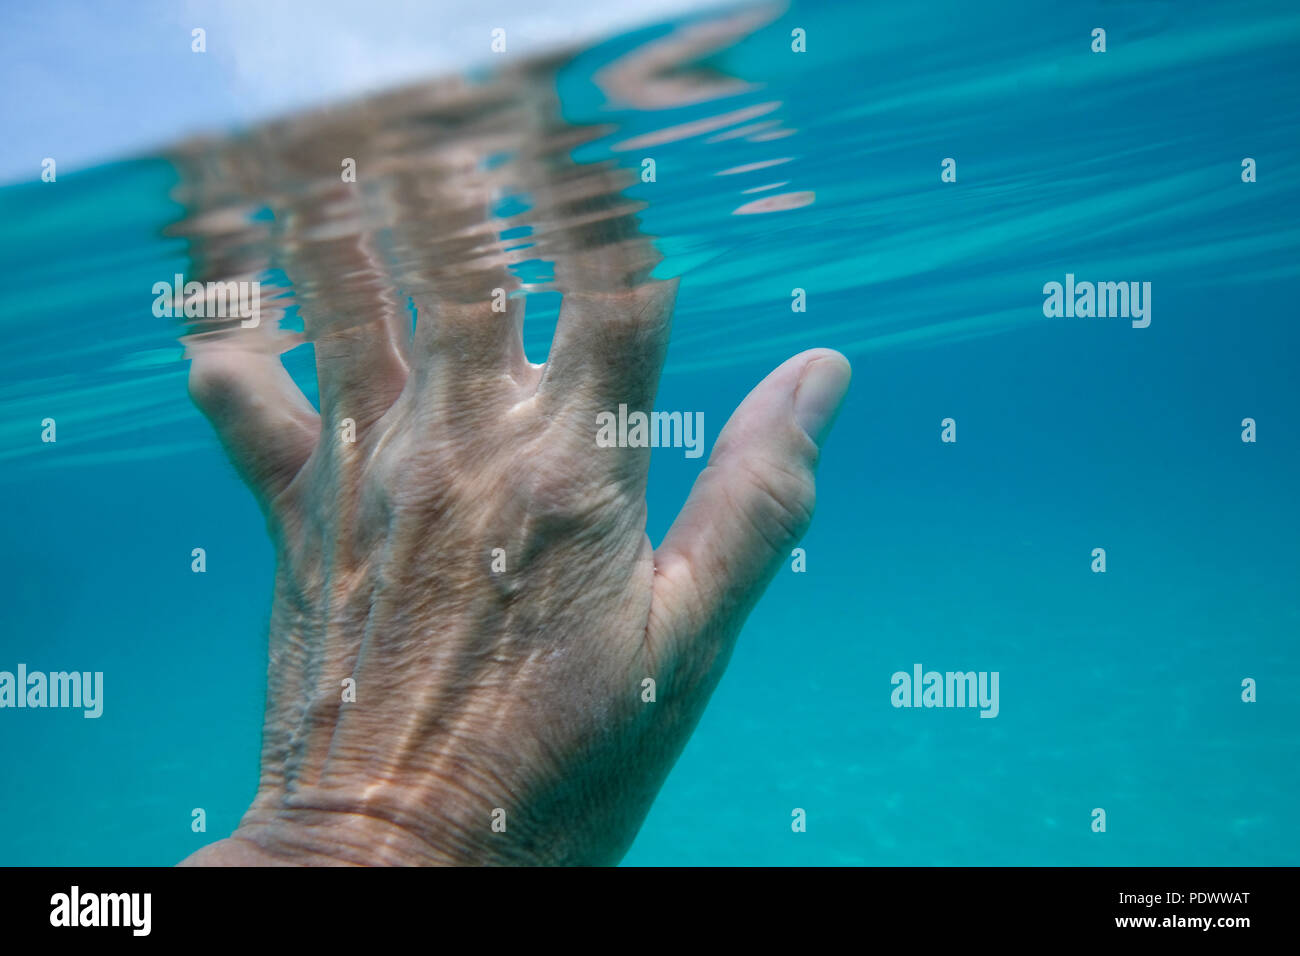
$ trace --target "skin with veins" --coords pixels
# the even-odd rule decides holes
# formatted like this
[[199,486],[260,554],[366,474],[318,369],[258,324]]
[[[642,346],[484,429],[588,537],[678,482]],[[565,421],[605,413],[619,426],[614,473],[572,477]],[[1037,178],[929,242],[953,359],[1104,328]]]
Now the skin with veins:
[[[597,448],[596,415],[619,407],[652,410],[668,341],[678,282],[649,278],[660,258],[636,224],[638,205],[622,195],[630,175],[610,164],[576,165],[566,158],[575,146],[599,133],[561,123],[551,84],[525,70],[479,86],[420,87],[344,109],[265,127],[240,142],[196,144],[177,153],[187,214],[173,231],[190,239],[198,280],[285,274],[285,284],[263,283],[262,324],[247,330],[236,320],[196,320],[184,336],[191,359],[190,391],[265,514],[277,558],[260,779],[253,802],[233,834],[192,854],[186,865],[614,864],[625,853],[720,679],[744,619],[811,520],[818,451],[849,384],[848,362],[836,352],[815,349],[785,361],[750,393],[725,426],[688,500],[658,550],[645,535],[649,448]],[[546,364],[531,364],[523,349],[523,290],[565,293]],[[315,346],[319,414],[284,368],[279,354],[304,341]],[[489,212],[506,187],[528,198],[526,250],[499,235],[514,224]],[[554,262],[554,274],[525,283],[514,266],[531,259]],[[297,304],[303,331],[283,331],[277,319]],[[339,181],[339,156],[356,159],[357,183]],[[642,697],[647,677],[655,682],[654,702]]]

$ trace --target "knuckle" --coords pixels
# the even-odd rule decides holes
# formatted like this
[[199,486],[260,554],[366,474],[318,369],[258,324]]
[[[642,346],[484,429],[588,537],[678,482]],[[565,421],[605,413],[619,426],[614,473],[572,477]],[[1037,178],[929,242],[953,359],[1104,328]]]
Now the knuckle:
[[229,356],[213,354],[196,358],[192,362],[187,382],[188,392],[191,399],[200,409],[209,414],[231,403],[238,391],[241,374],[235,360]]

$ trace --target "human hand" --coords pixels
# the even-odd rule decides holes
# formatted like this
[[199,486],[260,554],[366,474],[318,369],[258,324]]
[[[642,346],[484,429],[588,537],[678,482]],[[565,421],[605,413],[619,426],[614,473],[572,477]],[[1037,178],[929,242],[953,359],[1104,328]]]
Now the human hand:
[[[678,282],[646,279],[657,258],[645,237],[621,239],[605,221],[550,239],[558,283],[568,289],[547,364],[528,363],[521,339],[522,298],[495,312],[488,290],[512,283],[505,260],[490,255],[468,268],[433,270],[419,294],[417,327],[371,282],[368,301],[339,308],[327,293],[330,272],[361,276],[373,265],[355,237],[287,238],[316,353],[321,412],[318,416],[270,348],[250,347],[243,333],[194,340],[190,391],[265,511],[277,558],[260,786],[234,835],[192,854],[186,864],[615,864],[626,851],[721,677],[744,619],[811,519],[818,452],[849,383],[848,362],[836,352],[815,349],[787,360],[752,391],[724,428],[686,504],[657,551],[645,534],[649,448],[601,448],[595,441],[598,412],[653,408]],[[396,203],[417,227],[424,220],[413,188]],[[309,216],[289,216],[307,237],[315,227]],[[616,236],[596,243],[592,229]]]
[[[197,352],[191,372],[191,391],[266,511],[278,558],[261,781],[255,801],[232,837],[197,852],[187,863],[616,863],[625,853],[720,678],[744,619],[812,516],[817,452],[849,383],[848,363],[839,353],[818,349],[790,358],[753,390],[729,421],[684,508],[657,552],[645,534],[648,448],[597,448],[594,422],[602,409],[651,409],[666,346],[677,282],[647,281],[621,291],[567,295],[549,362],[535,367],[523,357],[518,299],[505,314],[469,302],[436,302],[409,344],[395,326],[345,331],[318,350],[322,413],[318,419],[275,356],[216,349]],[[356,443],[341,440],[345,417],[356,421]],[[355,703],[342,700],[344,679],[355,679]],[[642,700],[644,679],[655,681],[655,702]]]

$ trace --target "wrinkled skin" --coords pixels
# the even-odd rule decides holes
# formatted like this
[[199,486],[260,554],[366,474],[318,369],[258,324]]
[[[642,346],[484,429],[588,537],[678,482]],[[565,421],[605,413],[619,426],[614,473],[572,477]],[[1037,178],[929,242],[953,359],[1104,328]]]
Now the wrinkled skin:
[[[504,314],[463,298],[423,302],[414,338],[393,322],[348,329],[316,342],[322,413],[318,418],[277,357],[217,344],[194,350],[190,391],[265,511],[277,558],[260,786],[234,835],[197,851],[185,864],[614,864],[624,855],[722,675],[742,622],[811,519],[818,451],[848,386],[849,364],[836,352],[815,349],[787,360],[751,392],[721,433],[688,501],[658,551],[645,536],[648,449],[596,447],[596,413],[619,407],[651,409],[666,348],[677,282],[637,281],[609,291],[567,294],[547,366],[531,365],[522,353],[520,302]],[[356,422],[355,444],[340,439],[347,417]],[[342,701],[346,678],[355,679],[356,702]],[[642,699],[645,678],[655,680],[655,702]],[[493,570],[494,549],[503,549],[506,571]]]

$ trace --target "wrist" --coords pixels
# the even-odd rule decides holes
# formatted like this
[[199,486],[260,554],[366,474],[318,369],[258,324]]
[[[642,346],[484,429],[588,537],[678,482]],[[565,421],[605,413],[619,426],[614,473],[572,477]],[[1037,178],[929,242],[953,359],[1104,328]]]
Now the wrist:
[[520,852],[506,833],[493,832],[487,820],[471,822],[452,813],[442,814],[422,810],[418,813],[402,811],[393,803],[371,798],[363,802],[322,799],[321,794],[312,794],[309,806],[304,804],[305,794],[297,794],[292,806],[258,800],[245,814],[229,840],[266,859],[243,865],[360,866],[455,866],[532,865],[550,863],[534,854]]
[[353,811],[311,809],[271,810],[254,808],[246,813],[231,838],[284,865],[315,866],[419,866],[471,864],[475,861],[466,858],[458,859],[414,830],[378,816]]

